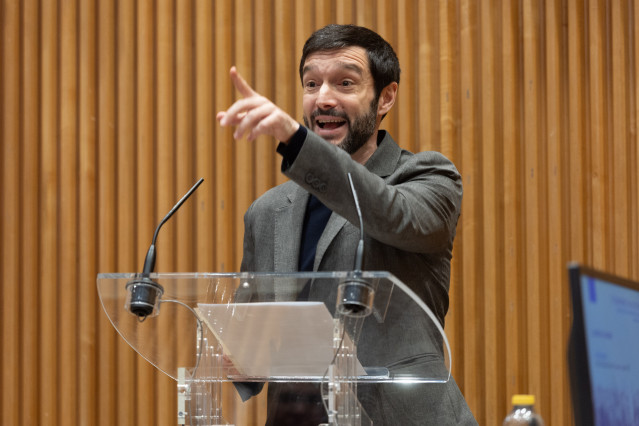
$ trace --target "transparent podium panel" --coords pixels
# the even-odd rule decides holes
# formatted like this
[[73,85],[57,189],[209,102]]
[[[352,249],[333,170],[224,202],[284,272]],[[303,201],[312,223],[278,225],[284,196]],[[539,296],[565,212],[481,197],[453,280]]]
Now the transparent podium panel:
[[[380,424],[375,413],[387,386],[411,386],[448,382],[451,363],[449,345],[441,325],[423,301],[403,283],[387,272],[363,272],[357,275],[347,272],[272,274],[238,273],[227,274],[189,273],[153,273],[146,277],[135,274],[98,274],[97,284],[99,296],[105,312],[120,335],[140,356],[177,381],[178,410],[177,423],[196,425],[236,424],[232,414],[222,412],[221,392],[231,392],[243,402],[260,393],[268,393],[267,406],[269,424],[304,424],[359,425]],[[292,417],[300,415],[306,420],[298,420]]]

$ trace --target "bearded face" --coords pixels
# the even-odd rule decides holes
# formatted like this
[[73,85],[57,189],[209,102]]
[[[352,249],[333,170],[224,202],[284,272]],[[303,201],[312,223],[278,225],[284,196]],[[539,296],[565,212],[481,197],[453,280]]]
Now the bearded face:
[[302,79],[304,91],[303,100],[304,122],[306,126],[327,141],[343,149],[352,156],[366,144],[376,143],[375,137],[379,121],[378,100],[375,94],[374,81],[369,68],[368,57],[365,49],[358,47],[349,47],[341,49],[311,53],[305,60]]
[[[370,105],[369,109],[363,113],[355,117],[350,117],[344,112],[332,110],[326,110],[316,109],[311,115],[310,119],[304,116],[304,122],[306,127],[316,132],[316,128],[325,129],[336,129],[343,126],[347,128],[346,135],[338,141],[334,142],[333,138],[329,139],[325,138],[350,154],[357,152],[372,136],[376,132],[377,114],[377,108],[378,104],[377,99],[374,98]],[[326,119],[326,117],[334,117],[335,119]],[[320,121],[318,117],[324,117]]]

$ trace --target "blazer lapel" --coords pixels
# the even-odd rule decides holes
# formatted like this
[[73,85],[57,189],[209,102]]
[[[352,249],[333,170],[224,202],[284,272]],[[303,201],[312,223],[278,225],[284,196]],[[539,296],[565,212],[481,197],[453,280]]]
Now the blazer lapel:
[[[308,192],[297,185],[292,185],[292,189],[287,195],[287,200],[283,205],[277,208],[275,212],[274,239],[274,262],[275,272],[292,272],[297,271],[302,230],[305,211],[309,196]],[[290,236],[296,236],[292,240]]]
[[332,213],[322,234],[318,242],[314,262],[313,270],[317,271],[324,255],[327,249],[340,230],[347,223],[346,219],[334,213]]

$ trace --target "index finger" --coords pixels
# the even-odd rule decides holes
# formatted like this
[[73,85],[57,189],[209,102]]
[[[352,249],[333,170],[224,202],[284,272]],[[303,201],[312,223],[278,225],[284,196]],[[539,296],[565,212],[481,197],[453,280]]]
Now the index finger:
[[230,71],[231,78],[235,87],[240,93],[244,97],[248,97],[253,95],[256,93],[251,87],[238,72],[235,66],[233,66]]

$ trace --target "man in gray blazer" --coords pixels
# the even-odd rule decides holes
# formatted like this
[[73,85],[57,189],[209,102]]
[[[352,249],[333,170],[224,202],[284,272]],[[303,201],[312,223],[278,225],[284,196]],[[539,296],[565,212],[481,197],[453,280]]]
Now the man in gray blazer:
[[[462,198],[461,178],[453,164],[438,152],[413,154],[400,148],[386,131],[379,130],[380,123],[396,101],[400,73],[399,62],[391,46],[373,31],[352,25],[330,25],[315,32],[305,43],[300,64],[300,75],[304,89],[303,100],[304,126],[251,88],[235,69],[231,68],[231,79],[243,98],[216,116],[222,126],[236,126],[234,137],[252,140],[261,135],[271,135],[281,142],[277,150],[282,156],[282,172],[291,180],[268,191],[251,205],[246,213],[242,270],[256,272],[333,271],[351,271],[359,237],[359,224],[348,180],[350,172],[362,209],[366,253],[363,263],[363,270],[389,271],[410,287],[429,307],[443,326],[447,310],[452,246]],[[477,424],[453,378],[448,383],[434,384],[360,386],[359,399],[375,425],[422,425]],[[402,319],[402,329],[385,348],[359,348],[358,356],[366,358],[368,352],[378,354],[404,352],[409,356],[414,348],[426,345],[422,328],[411,321],[410,313],[397,306],[388,313]],[[278,415],[276,408],[269,408],[269,424],[286,424]],[[269,403],[279,395],[269,390]]]

